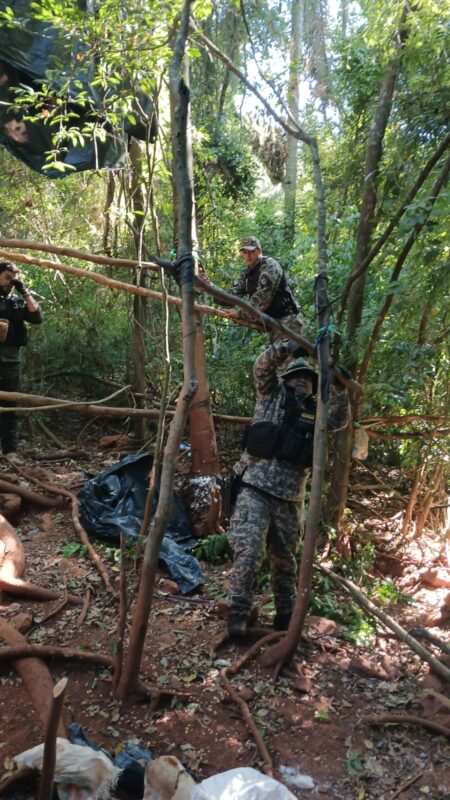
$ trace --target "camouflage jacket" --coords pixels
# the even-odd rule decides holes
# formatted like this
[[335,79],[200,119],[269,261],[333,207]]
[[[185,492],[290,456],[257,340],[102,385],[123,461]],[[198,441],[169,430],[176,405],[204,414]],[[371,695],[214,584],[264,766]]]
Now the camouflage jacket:
[[[262,256],[252,268],[245,267],[230,289],[228,293],[241,297],[248,296],[251,304],[256,308],[276,318],[281,318],[287,315],[299,312],[281,266],[274,258]],[[244,317],[246,313],[239,311],[240,315]]]
[[[258,397],[252,422],[265,421],[281,425],[284,415],[284,405],[286,397],[286,388],[284,382],[277,374],[277,370],[287,358],[291,358],[297,346],[292,342],[285,340],[276,343],[263,352],[256,361],[254,367],[254,376]],[[287,500],[300,500],[303,494],[304,484],[309,470],[291,463],[273,458],[256,458],[244,452],[240,464],[243,471],[242,478],[244,483],[260,489],[276,497]],[[333,430],[344,428],[348,423],[350,416],[348,394],[347,390],[332,392],[328,412],[328,429]]]

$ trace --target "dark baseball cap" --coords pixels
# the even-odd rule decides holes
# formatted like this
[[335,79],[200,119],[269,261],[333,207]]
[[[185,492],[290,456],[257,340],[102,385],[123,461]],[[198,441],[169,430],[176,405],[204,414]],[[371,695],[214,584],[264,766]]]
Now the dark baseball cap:
[[247,236],[242,239],[239,246],[239,250],[248,250],[261,249],[261,244],[259,239],[255,236]]

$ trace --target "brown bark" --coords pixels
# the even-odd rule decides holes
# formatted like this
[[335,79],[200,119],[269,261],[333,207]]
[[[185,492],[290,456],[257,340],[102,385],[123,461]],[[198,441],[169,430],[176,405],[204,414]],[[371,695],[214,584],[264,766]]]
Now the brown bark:
[[[261,660],[265,666],[275,667],[276,675],[286,662],[292,658],[300,642],[303,627],[307,612],[311,585],[313,564],[317,538],[319,533],[327,449],[327,420],[331,386],[329,337],[327,333],[320,340],[318,346],[319,374],[319,386],[315,427],[311,489],[304,541],[297,587],[297,595],[291,621],[286,636],[264,654]],[[330,309],[327,292],[327,263],[325,205],[318,152],[314,142],[312,154],[318,192],[317,199],[319,258],[318,274],[316,280],[316,311],[318,330],[326,331],[329,323]]]
[[38,796],[38,800],[48,800],[52,795],[53,782],[56,760],[56,740],[60,723],[60,718],[63,706],[65,690],[69,679],[64,676],[55,686],[52,693],[52,701],[50,714],[46,730],[40,782]]
[[[36,410],[59,408],[67,411],[89,415],[108,416],[142,416],[151,419],[159,419],[160,409],[140,409],[124,407],[112,407],[96,405],[91,403],[82,403],[56,398],[27,394],[7,392],[0,392],[0,401],[9,401],[16,404],[24,403],[31,407],[14,407],[14,413],[27,413]],[[251,418],[228,415],[213,414],[214,421],[225,423],[241,425],[247,425]],[[174,410],[168,410],[164,413],[171,418],[174,414]],[[67,457],[71,457],[71,451],[67,451]]]
[[60,499],[51,498],[38,494],[22,486],[0,479],[0,491],[19,495],[21,497],[28,502],[29,502],[47,509],[56,507],[60,503]]
[[[12,665],[14,669],[21,678],[30,696],[31,701],[42,723],[44,731],[46,729],[51,714],[53,687],[52,677],[47,667],[41,659],[33,657],[15,659]],[[7,623],[4,619],[0,618],[0,638],[11,647],[20,647],[29,645],[26,638],[17,630]],[[59,737],[68,738],[67,731],[64,723],[60,721],[57,727]]]
[[194,319],[194,263],[192,255],[192,195],[186,160],[186,125],[189,90],[180,77],[187,33],[191,0],[186,0],[184,5],[170,69],[170,89],[173,113],[172,126],[175,183],[179,202],[179,238],[181,262],[180,271],[182,298],[182,324],[184,381],[170,428],[163,461],[158,505],[152,522],[145,549],[136,604],[130,630],[128,651],[124,660],[121,677],[117,689],[117,696],[121,699],[126,699],[137,685],[144,644],[152,605],[155,579],[160,547],[171,514],[176,457],[187,420],[190,403],[198,388],[198,383],[195,372],[195,345],[196,331]]
[[425,226],[434,204],[441,190],[446,183],[450,170],[450,155],[446,160],[428,198],[428,204],[424,221],[416,224],[412,232],[399,255],[391,275],[390,282],[392,289],[390,293],[388,293],[376,319],[368,345],[359,370],[359,381],[364,382],[368,367],[373,351],[378,340],[382,325],[393,302],[395,295],[395,286],[405,263],[408,255],[419,235]]
[[412,650],[419,655],[421,659],[430,665],[434,672],[446,681],[450,681],[450,670],[434,656],[389,615],[384,611],[380,609],[362,592],[358,588],[354,583],[349,580],[337,575],[332,571],[320,565],[319,569],[322,572],[347,592],[358,604],[364,610],[378,619],[390,630],[395,634],[398,639],[404,643]]
[[[0,590],[18,596],[40,601],[59,600],[61,595],[53,591],[30,583],[23,579],[25,568],[25,554],[23,546],[9,522],[0,513]],[[75,603],[81,603],[82,599],[74,595],[68,595],[68,601]]]
[[336,323],[339,327],[346,304],[350,289],[354,282],[367,271],[370,265],[376,257],[391,234],[395,229],[408,207],[443,154],[450,145],[450,133],[446,135],[441,143],[432,155],[425,166],[421,171],[416,181],[409,191],[405,200],[390,221],[383,233],[377,240],[361,263],[352,273],[349,277],[343,291]]
[[[137,407],[141,409],[144,405],[144,398],[146,386],[145,381],[146,348],[145,343],[145,333],[147,325],[147,301],[145,297],[134,295],[133,300],[133,316],[132,391],[136,398]],[[145,206],[143,190],[142,161],[140,146],[136,140],[132,139],[130,148],[131,178],[131,202],[134,216],[133,229],[134,248],[138,262],[142,259],[144,224],[145,226]],[[148,426],[144,418],[136,417],[133,420],[133,428],[138,441],[144,441],[148,436]],[[140,287],[142,278],[142,271],[139,267],[135,269],[135,285]]]
[[[383,150],[383,141],[391,111],[395,88],[401,65],[403,46],[407,34],[404,24],[407,11],[405,6],[400,24],[400,32],[396,34],[395,51],[382,83],[369,134],[366,149],[364,172],[364,188],[357,233],[355,254],[349,287],[349,309],[347,321],[348,357],[348,364],[351,369],[355,369],[357,361],[354,340],[362,318],[366,271],[361,271],[360,267],[368,257],[375,220],[377,196],[377,182]],[[335,450],[335,463],[332,469],[332,495],[328,502],[328,520],[335,528],[339,527],[347,497],[348,476],[350,471],[352,442],[348,431],[336,439]],[[357,419],[361,399],[355,396],[353,404],[353,417]],[[338,353],[335,346],[334,358]],[[331,516],[333,509],[335,516]]]

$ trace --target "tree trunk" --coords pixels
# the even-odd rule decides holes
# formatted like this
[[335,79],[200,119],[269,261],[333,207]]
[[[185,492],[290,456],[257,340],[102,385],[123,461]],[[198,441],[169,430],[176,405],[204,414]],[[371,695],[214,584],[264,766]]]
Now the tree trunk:
[[[146,354],[145,339],[145,334],[147,323],[147,299],[139,295],[133,295],[133,325],[132,376],[131,380],[132,390],[135,395],[137,408],[145,407],[145,392],[146,388],[145,375]],[[133,223],[133,232],[135,256],[138,261],[142,261],[142,249],[145,220],[145,204],[142,186],[142,158],[139,143],[132,138],[130,149],[131,175],[131,202],[134,216]],[[142,444],[148,437],[148,424],[144,417],[133,418],[133,427],[136,438]],[[137,268],[135,275],[135,286],[141,286],[141,269]]]
[[[403,45],[406,34],[403,25],[406,13],[404,10],[400,25],[402,32],[397,35],[396,52],[386,73],[381,87],[366,148],[364,176],[364,190],[356,241],[356,248],[352,274],[358,272],[361,264],[369,253],[374,226],[377,197],[377,183],[380,164],[382,158],[384,137],[391,111],[397,79],[400,71]],[[333,496],[327,501],[328,520],[335,528],[339,528],[346,502],[351,460],[350,428],[346,435],[338,437],[335,446],[335,460],[333,464],[331,481]],[[354,370],[357,365],[357,349],[355,345],[355,339],[362,317],[366,272],[364,271],[352,284],[349,295],[347,326],[347,354],[348,366]],[[352,404],[355,412],[355,404],[359,409],[359,400]],[[355,420],[359,417],[354,413]]]
[[179,213],[180,273],[182,300],[182,330],[184,373],[184,381],[170,429],[164,455],[158,505],[151,526],[145,549],[135,609],[131,626],[128,649],[117,688],[117,696],[124,701],[137,686],[153,596],[154,585],[161,543],[171,514],[175,468],[180,443],[186,424],[189,407],[198,387],[195,371],[195,345],[196,331],[194,317],[194,265],[191,236],[193,207],[191,182],[187,165],[187,146],[186,137],[189,90],[181,76],[181,68],[187,36],[191,0],[185,1],[170,68],[170,88],[171,98],[174,183],[177,188]]
[[[319,531],[327,450],[327,423],[330,388],[330,360],[329,335],[322,336],[318,344],[319,376],[319,386],[314,437],[313,466],[310,498],[306,524],[305,538],[299,573],[296,601],[288,631],[283,640],[268,650],[261,659],[264,666],[273,666],[277,674],[283,665],[292,658],[299,644],[308,607],[316,543]],[[311,150],[317,195],[318,235],[318,274],[316,280],[316,311],[318,330],[326,330],[329,322],[330,308],[327,293],[326,211],[317,144],[314,139],[311,143]]]
[[[288,106],[292,117],[297,123],[299,114],[299,79],[302,36],[301,32],[302,24],[301,5],[300,0],[292,0],[291,11],[291,31],[288,100]],[[295,223],[297,176],[297,165],[298,141],[295,137],[287,136],[287,155],[284,179],[284,213],[285,217],[284,224],[287,243],[293,244],[295,232]]]

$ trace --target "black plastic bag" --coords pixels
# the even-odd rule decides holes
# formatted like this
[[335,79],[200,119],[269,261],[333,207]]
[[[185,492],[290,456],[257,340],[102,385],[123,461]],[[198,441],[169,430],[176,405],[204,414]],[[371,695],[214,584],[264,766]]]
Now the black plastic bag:
[[[124,164],[129,137],[154,141],[157,135],[157,120],[152,99],[138,88],[131,89],[130,80],[124,74],[121,86],[115,88],[120,93],[133,93],[132,113],[122,119],[120,136],[106,123],[104,90],[98,88],[95,61],[86,47],[67,31],[45,20],[34,18],[33,4],[26,0],[0,0],[0,11],[12,16],[16,24],[8,25],[4,20],[0,21],[0,143],[10,152],[34,170],[50,178],[59,178],[77,171],[105,168],[116,168]],[[52,113],[59,108],[57,97],[63,92],[67,116],[66,125],[83,133],[84,142],[68,135],[56,148],[56,154],[47,158],[55,149],[52,136],[60,124],[55,121],[52,128]],[[35,106],[32,102],[26,106],[17,104],[17,90],[27,86],[32,91],[41,91],[44,84],[47,88],[45,102],[40,98]],[[99,136],[88,133],[89,124],[103,133]],[[86,12],[86,2],[80,1],[80,13]],[[64,111],[58,109],[57,116]]]
[[[152,455],[147,455],[128,456],[104,472],[88,480],[78,494],[81,520],[83,525],[88,533],[114,543],[119,543],[121,532],[133,539],[137,538],[143,517],[148,488],[148,477],[153,461]],[[160,559],[166,567],[170,575],[184,593],[191,592],[204,582],[199,562],[190,552],[197,542],[192,533],[192,528],[180,498],[174,493],[172,514],[161,546]],[[155,497],[153,513],[156,507],[157,497]]]

